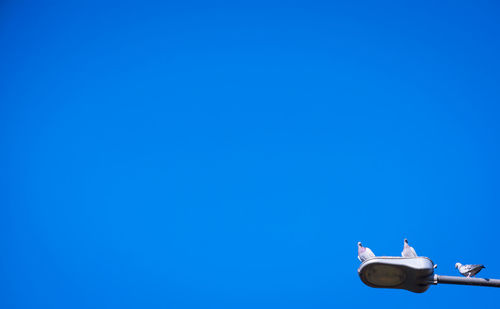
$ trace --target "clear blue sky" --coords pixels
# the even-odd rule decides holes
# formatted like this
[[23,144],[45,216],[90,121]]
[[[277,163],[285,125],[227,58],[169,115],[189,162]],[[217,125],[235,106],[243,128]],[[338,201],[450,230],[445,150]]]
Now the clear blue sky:
[[439,285],[422,294],[365,287],[358,278],[357,241],[362,241],[378,255],[400,255],[404,236],[423,255],[438,263],[438,274],[454,275],[454,263],[484,263],[483,277],[500,277],[499,221],[500,211],[500,7],[492,1],[388,2],[261,2],[120,2],[71,4],[66,1],[2,1],[0,12],[0,308],[336,308],[421,308],[428,305],[461,308],[498,304],[498,289]]

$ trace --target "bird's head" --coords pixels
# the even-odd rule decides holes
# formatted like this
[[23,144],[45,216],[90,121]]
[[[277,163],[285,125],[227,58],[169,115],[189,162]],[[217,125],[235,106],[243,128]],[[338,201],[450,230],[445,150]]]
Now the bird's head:
[[404,243],[408,244],[408,241],[405,237],[404,242]]
[[459,268],[462,264],[460,263],[456,263],[455,266],[455,268]]
[[362,247],[362,243],[360,242],[358,242],[358,247]]

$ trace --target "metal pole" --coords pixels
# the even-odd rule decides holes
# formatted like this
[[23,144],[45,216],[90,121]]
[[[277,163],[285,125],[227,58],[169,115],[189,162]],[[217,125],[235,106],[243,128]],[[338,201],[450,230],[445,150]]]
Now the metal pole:
[[500,287],[500,280],[498,279],[473,278],[462,277],[452,276],[448,276],[434,275],[432,283],[435,284],[440,284],[438,283],[447,284],[469,285],[478,286]]

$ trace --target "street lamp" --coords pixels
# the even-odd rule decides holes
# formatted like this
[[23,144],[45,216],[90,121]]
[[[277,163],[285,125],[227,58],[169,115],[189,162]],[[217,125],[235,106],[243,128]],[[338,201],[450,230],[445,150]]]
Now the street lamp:
[[368,260],[361,264],[358,273],[362,281],[369,286],[379,288],[388,288],[403,289],[418,293],[425,292],[428,288],[433,274],[434,266],[433,262],[429,259],[424,257],[411,258],[395,257],[375,257]]
[[483,286],[500,287],[500,280],[494,279],[471,278],[448,276],[440,276],[434,274],[435,265],[429,258],[425,257],[406,258],[404,257],[375,257],[369,259],[362,263],[358,270],[358,273],[361,279],[366,285],[376,288],[386,288],[403,289],[417,293],[422,293],[426,291],[430,285],[435,285],[439,283],[448,284],[473,285]]

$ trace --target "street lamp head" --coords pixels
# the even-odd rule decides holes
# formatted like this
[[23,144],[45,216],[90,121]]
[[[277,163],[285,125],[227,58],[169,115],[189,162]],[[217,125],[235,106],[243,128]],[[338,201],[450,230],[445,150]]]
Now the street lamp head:
[[384,288],[405,289],[417,293],[421,293],[426,291],[431,283],[431,279],[434,273],[433,262],[429,259],[425,257],[408,258],[398,257],[375,257],[363,262],[358,270],[358,273],[361,279],[366,285],[377,288]]

